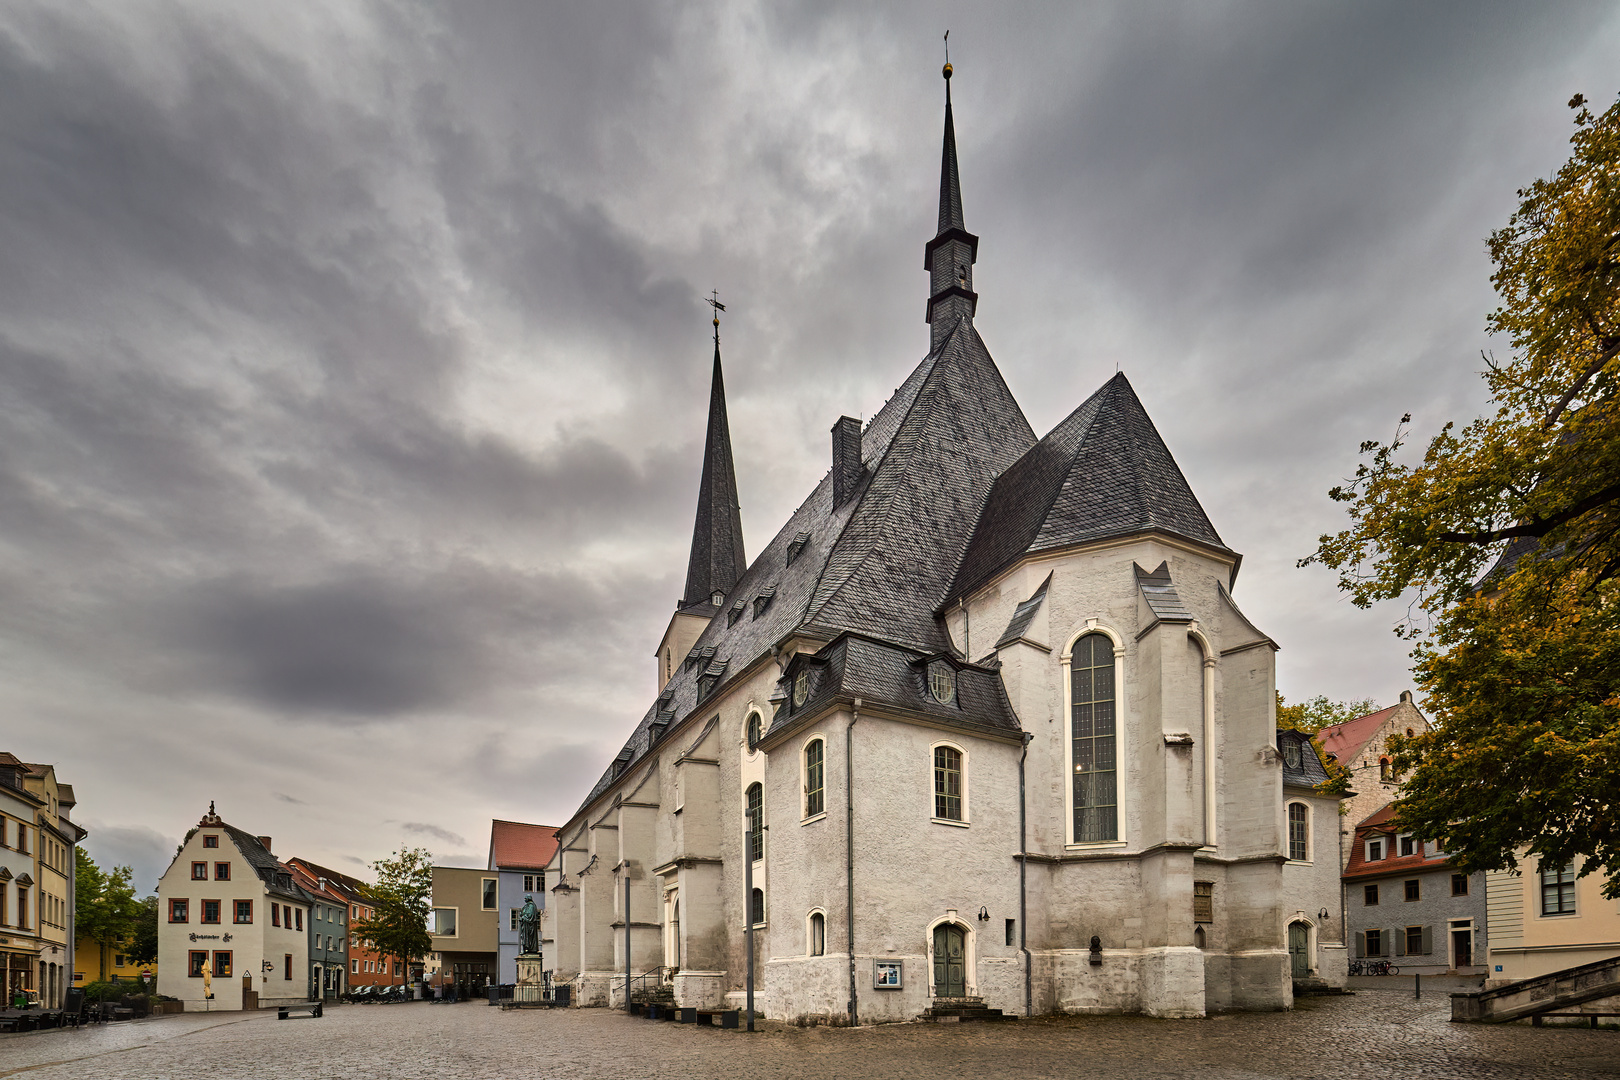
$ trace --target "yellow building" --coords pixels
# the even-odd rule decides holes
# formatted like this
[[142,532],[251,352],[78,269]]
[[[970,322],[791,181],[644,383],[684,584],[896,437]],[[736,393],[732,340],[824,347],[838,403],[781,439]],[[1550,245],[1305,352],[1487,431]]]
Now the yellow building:
[[1561,867],[1538,865],[1535,860],[1521,855],[1520,869],[1512,872],[1494,871],[1487,874],[1487,915],[1490,971],[1487,986],[1538,976],[1620,955],[1620,899],[1603,898],[1601,874],[1577,878],[1577,864]]
[[115,978],[122,980],[138,979],[144,974],[150,974],[156,984],[157,962],[138,964],[131,961],[126,952],[128,940],[109,946],[104,946],[84,936],[79,936],[75,942],[73,984],[79,986]]
[[75,967],[72,955],[72,877],[75,867],[73,848],[87,834],[69,819],[75,800],[71,786],[58,782],[53,765],[29,763],[22,778],[25,789],[40,802],[35,821],[38,835],[36,895],[34,901],[37,915],[38,977],[35,986],[44,1008],[59,1008]]

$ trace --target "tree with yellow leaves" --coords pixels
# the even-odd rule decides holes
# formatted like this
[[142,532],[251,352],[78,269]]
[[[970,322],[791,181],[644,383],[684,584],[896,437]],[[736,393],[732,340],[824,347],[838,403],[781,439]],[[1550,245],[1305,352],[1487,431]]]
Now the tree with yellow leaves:
[[1393,441],[1362,443],[1363,461],[1352,480],[1329,493],[1348,508],[1352,527],[1323,538],[1302,565],[1319,562],[1338,571],[1340,586],[1359,607],[1415,592],[1418,616],[1399,629],[1414,642],[1415,675],[1433,717],[1433,730],[1395,743],[1395,768],[1409,775],[1398,810],[1403,828],[1441,839],[1465,871],[1512,868],[1523,851],[1547,865],[1580,861],[1582,874],[1601,873],[1608,896],[1620,895],[1620,839],[1612,804],[1620,792],[1620,279],[1620,102],[1596,116],[1577,94],[1573,153],[1557,174],[1519,191],[1520,207],[1488,241],[1499,305],[1486,324],[1513,349],[1506,363],[1486,358],[1485,378],[1496,410],[1461,429],[1446,423],[1417,465],[1398,460],[1411,418],[1404,416]]

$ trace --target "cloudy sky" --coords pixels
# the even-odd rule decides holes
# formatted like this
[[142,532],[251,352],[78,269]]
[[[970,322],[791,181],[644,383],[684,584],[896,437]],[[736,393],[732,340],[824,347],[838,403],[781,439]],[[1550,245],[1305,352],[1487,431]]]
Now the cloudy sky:
[[726,374],[748,552],[757,551],[827,468],[827,430],[839,414],[871,415],[925,351],[923,246],[934,230],[942,101],[940,35],[950,28],[967,225],[981,235],[979,327],[1037,432],[1046,431],[1116,370],[1127,372],[1225,540],[1246,555],[1236,598],[1279,642],[1283,693],[1392,701],[1409,684],[1396,607],[1363,613],[1338,597],[1330,574],[1293,565],[1341,516],[1324,492],[1407,410],[1421,433],[1480,411],[1484,316],[1492,304],[1483,238],[1514,209],[1514,190],[1565,159],[1574,91],[1607,105],[1619,90],[1620,14],[1611,4],[1275,4],[867,5],[252,3],[15,0],[0,13],[0,748],[59,767],[100,860],[134,864],[146,890],[207,803],[278,848],[353,870],[404,843],[427,845],[442,862],[481,863],[491,816],[556,824],[568,816],[654,692],[653,650],[683,583],[708,384],[708,290],[727,301]]

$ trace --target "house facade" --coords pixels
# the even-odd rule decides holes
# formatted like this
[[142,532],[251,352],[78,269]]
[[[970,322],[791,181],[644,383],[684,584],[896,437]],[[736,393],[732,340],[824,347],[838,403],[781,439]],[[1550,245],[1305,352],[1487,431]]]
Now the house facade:
[[1288,861],[1283,866],[1283,906],[1286,911],[1290,974],[1297,989],[1344,988],[1348,973],[1345,914],[1340,905],[1340,799],[1319,790],[1330,778],[1307,733],[1279,728],[1276,733],[1278,751],[1283,760],[1282,780]]
[[403,964],[399,977],[393,974],[388,960],[358,939],[353,932],[354,925],[372,917],[373,910],[364,893],[364,881],[300,857],[294,857],[288,863],[318,881],[324,879],[326,888],[344,899],[348,907],[346,925],[348,932],[346,949],[347,965],[346,987],[351,990],[363,986],[389,985],[403,980]]
[[0,751],[0,970],[5,992],[4,1005],[9,1006],[17,992],[39,994],[44,977],[37,918],[39,830],[36,821],[43,802],[23,784],[28,766],[11,754]]
[[295,885],[292,872],[275,858],[270,837],[251,834],[222,821],[212,805],[186,837],[172,863],[159,880],[159,940],[158,992],[185,1001],[186,1011],[229,1011],[272,1007],[308,1000],[310,900]]
[[1125,375],[1117,374],[1038,440],[974,327],[977,237],[965,230],[948,81],[937,235],[927,244],[929,351],[868,423],[842,416],[832,427],[831,470],[751,563],[744,557],[717,331],[708,430],[686,587],[656,652],[660,690],[614,760],[563,827],[548,874],[553,935],[545,966],[585,1006],[622,998],[626,975],[663,980],[686,1006],[741,1005],[752,970],[755,1007],[770,1017],[855,1024],[916,1018],[940,1002],[971,998],[1015,1014],[1121,1012],[1185,1018],[1228,1009],[1282,1009],[1292,1004],[1290,926],[1336,901],[1290,885],[1284,766],[1275,731],[1275,644],[1240,612],[1232,596],[1240,560],[1215,531]]
[[1344,802],[1343,829],[1345,841],[1341,866],[1346,868],[1351,854],[1350,836],[1356,824],[1366,820],[1395,799],[1401,787],[1401,779],[1394,771],[1388,741],[1394,735],[1410,736],[1429,729],[1430,725],[1415,704],[1411,691],[1403,691],[1397,704],[1337,725],[1322,728],[1317,734],[1317,740],[1327,754],[1349,773],[1350,792]]
[[432,871],[431,947],[439,969],[439,985],[454,985],[463,997],[482,992],[485,987],[494,983],[498,972],[499,921],[500,911],[497,873],[485,870],[433,866]]
[[35,912],[39,953],[39,978],[36,985],[42,1004],[48,1008],[60,1007],[74,968],[75,848],[87,833],[71,821],[71,813],[76,801],[72,786],[58,781],[53,765],[29,763],[22,777],[24,786],[39,802],[34,821],[37,833]]
[[309,999],[336,999],[346,991],[349,971],[348,942],[348,900],[325,875],[312,874],[299,860],[293,859],[286,864],[293,875],[294,882],[309,903],[308,994]]
[[516,984],[516,961],[519,951],[518,914],[530,896],[540,911],[540,944],[543,956],[549,931],[546,906],[545,868],[556,852],[556,828],[496,819],[492,822],[488,869],[497,876],[498,950],[496,981],[503,985]]
[[[1490,871],[1484,875],[1489,936],[1487,987],[1620,956],[1620,900],[1603,897],[1601,873],[1580,878],[1578,862],[1562,866],[1543,864],[1521,851],[1518,871]],[[1591,1003],[1585,1009],[1620,1006],[1620,999],[1605,999],[1605,1003]]]
[[1483,974],[1489,942],[1485,875],[1458,872],[1439,843],[1399,829],[1394,805],[1386,805],[1357,825],[1343,878],[1348,921],[1357,960],[1387,960],[1403,974]]

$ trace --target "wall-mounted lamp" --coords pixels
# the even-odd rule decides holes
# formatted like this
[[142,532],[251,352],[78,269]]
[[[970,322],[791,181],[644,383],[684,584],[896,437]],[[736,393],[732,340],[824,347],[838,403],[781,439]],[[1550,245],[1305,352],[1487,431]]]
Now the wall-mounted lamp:
[[989,921],[990,917],[986,907],[982,906],[981,907],[977,917],[979,921]]
[[1318,916],[1319,920],[1324,921],[1328,921],[1330,917],[1330,912],[1325,908],[1323,908],[1319,911]]

